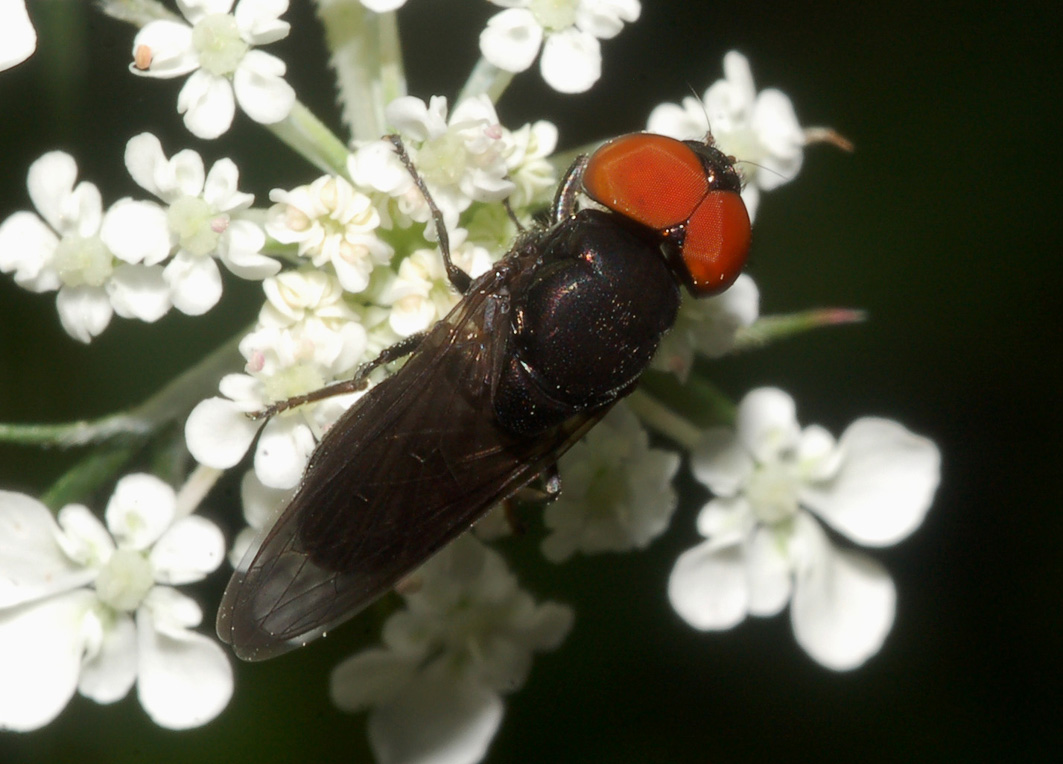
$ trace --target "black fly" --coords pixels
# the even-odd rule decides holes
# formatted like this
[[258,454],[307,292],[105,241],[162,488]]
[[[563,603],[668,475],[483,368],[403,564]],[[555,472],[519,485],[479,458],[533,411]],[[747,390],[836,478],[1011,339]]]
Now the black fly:
[[[694,232],[693,203],[666,228],[643,218],[639,205],[656,207],[656,191],[649,189],[650,199],[619,200],[596,193],[587,179],[626,182],[630,162],[662,161],[654,156],[589,170],[596,157],[582,157],[566,172],[552,206],[550,226],[522,233],[509,253],[494,268],[474,281],[451,261],[443,220],[398,138],[391,141],[430,204],[448,277],[464,299],[430,331],[387,351],[351,381],[284,403],[270,413],[361,385],[369,369],[409,353],[409,359],[395,375],[372,388],[322,437],[297,493],[273,526],[245,556],[227,587],[216,621],[219,635],[243,660],[262,660],[301,646],[356,614],[468,528],[490,508],[554,466],[557,459],[635,385],[678,313],[681,283],[705,292],[683,262],[688,228]],[[741,187],[731,161],[707,144],[636,134],[606,144],[639,149],[665,141],[683,148],[701,168],[702,195],[737,194]],[[576,208],[581,189],[610,210]],[[722,280],[725,288],[737,275],[742,263]]]

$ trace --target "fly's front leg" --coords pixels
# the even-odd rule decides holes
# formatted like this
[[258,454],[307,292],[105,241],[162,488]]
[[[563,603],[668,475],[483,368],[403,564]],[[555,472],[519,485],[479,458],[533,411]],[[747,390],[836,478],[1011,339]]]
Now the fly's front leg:
[[399,359],[413,352],[427,335],[427,330],[412,335],[386,348],[374,359],[362,365],[351,379],[339,381],[308,393],[277,402],[260,411],[249,413],[248,417],[254,420],[266,419],[284,411],[300,406],[336,396],[355,392],[365,389],[368,377],[371,372],[383,365]]
[[401,139],[398,135],[390,135],[385,138],[391,142],[397,155],[413,179],[418,188],[424,197],[429,208],[435,225],[440,249],[448,277],[451,283],[458,292],[463,295],[467,293],[473,280],[471,276],[452,262],[448,235],[443,217],[423,179],[417,170],[407,152]]

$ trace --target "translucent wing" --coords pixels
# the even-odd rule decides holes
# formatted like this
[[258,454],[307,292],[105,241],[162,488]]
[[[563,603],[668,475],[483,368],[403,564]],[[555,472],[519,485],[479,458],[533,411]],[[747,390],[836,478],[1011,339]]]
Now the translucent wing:
[[489,508],[530,481],[603,416],[608,406],[571,418],[562,425],[534,438],[512,436],[499,426],[492,411],[492,392],[508,348],[507,271],[501,267],[476,283],[467,297],[432,330],[397,375],[373,388],[330,429],[314,453],[300,491],[259,545],[247,553],[226,589],[218,616],[218,634],[245,660],[261,660],[299,647],[356,614],[466,529]]

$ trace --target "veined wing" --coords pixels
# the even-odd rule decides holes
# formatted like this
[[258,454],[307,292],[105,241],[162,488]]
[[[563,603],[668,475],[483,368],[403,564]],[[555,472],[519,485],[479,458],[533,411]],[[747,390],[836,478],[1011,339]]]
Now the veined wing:
[[299,647],[356,614],[473,524],[485,511],[533,479],[597,421],[609,407],[574,416],[560,426],[532,438],[513,436],[497,423],[491,399],[501,364],[508,354],[508,272],[503,266],[480,279],[462,302],[432,330],[395,376],[371,389],[327,433],[313,455],[298,493],[265,537],[246,554],[225,592],[218,617],[218,636],[232,644],[238,656],[248,660],[265,659]]

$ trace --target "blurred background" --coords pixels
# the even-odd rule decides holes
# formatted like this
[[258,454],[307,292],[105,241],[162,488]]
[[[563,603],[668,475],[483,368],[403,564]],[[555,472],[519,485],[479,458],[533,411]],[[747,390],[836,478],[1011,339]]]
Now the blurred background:
[[[943,483],[923,527],[897,548],[875,551],[897,581],[898,618],[882,652],[857,671],[835,675],[812,662],[795,644],[787,616],[746,622],[731,632],[699,634],[677,619],[664,593],[675,556],[697,542],[693,519],[707,496],[690,478],[671,530],[643,553],[582,558],[555,568],[536,563],[536,538],[506,542],[508,557],[536,597],[566,601],[576,609],[576,627],[559,652],[538,656],[526,687],[512,697],[488,761],[756,762],[816,757],[826,761],[1043,760],[1061,749],[1063,530],[1060,288],[1059,121],[1051,115],[1060,96],[1057,5],[900,2],[858,5],[715,3],[644,0],[641,20],[604,45],[603,77],[589,94],[565,97],[546,88],[534,70],[517,78],[498,107],[506,126],[546,117],[561,127],[561,149],[643,127],[651,107],[703,90],[720,75],[724,52],[737,48],[749,57],[758,87],[778,87],[791,97],[802,125],[831,125],[856,143],[855,154],[813,146],[796,181],[764,196],[758,215],[752,264],[766,314],[826,305],[866,309],[868,323],[814,333],[707,367],[715,381],[736,399],[755,385],[779,385],[795,395],[802,423],[821,423],[838,435],[857,416],[884,415],[936,440],[943,452]],[[31,207],[24,185],[29,163],[50,149],[68,150],[108,201],[139,192],[121,166],[125,141],[145,129],[159,135],[168,154],[184,146],[197,148],[207,161],[231,155],[241,168],[241,186],[264,202],[271,187],[305,182],[314,175],[302,161],[242,115],[223,139],[206,145],[188,135],[174,110],[181,82],[138,79],[127,73],[133,29],[95,13],[88,2],[30,1],[41,42],[33,59],[0,77],[0,217]],[[365,722],[332,709],[326,694],[329,669],[373,634],[357,624],[275,663],[237,666],[236,698],[220,718],[201,729],[176,734],[151,725],[133,696],[110,708],[75,698],[57,722],[34,734],[0,733],[0,762],[365,761]],[[0,277],[0,421],[44,422],[96,417],[140,401],[254,317],[261,301],[256,286],[228,280],[223,303],[203,320],[172,313],[154,326],[117,319],[90,347],[73,342],[59,327],[52,295],[32,295]],[[476,2],[412,0],[399,14],[412,95],[455,94],[478,55],[476,38],[495,6]],[[320,32],[306,3],[293,3],[291,37],[267,49],[287,61],[291,83],[310,108],[339,130]],[[0,446],[0,486],[39,494],[78,455]],[[209,501],[215,519],[235,529],[235,486],[223,485]],[[225,576],[219,572],[202,599],[216,598]]]

